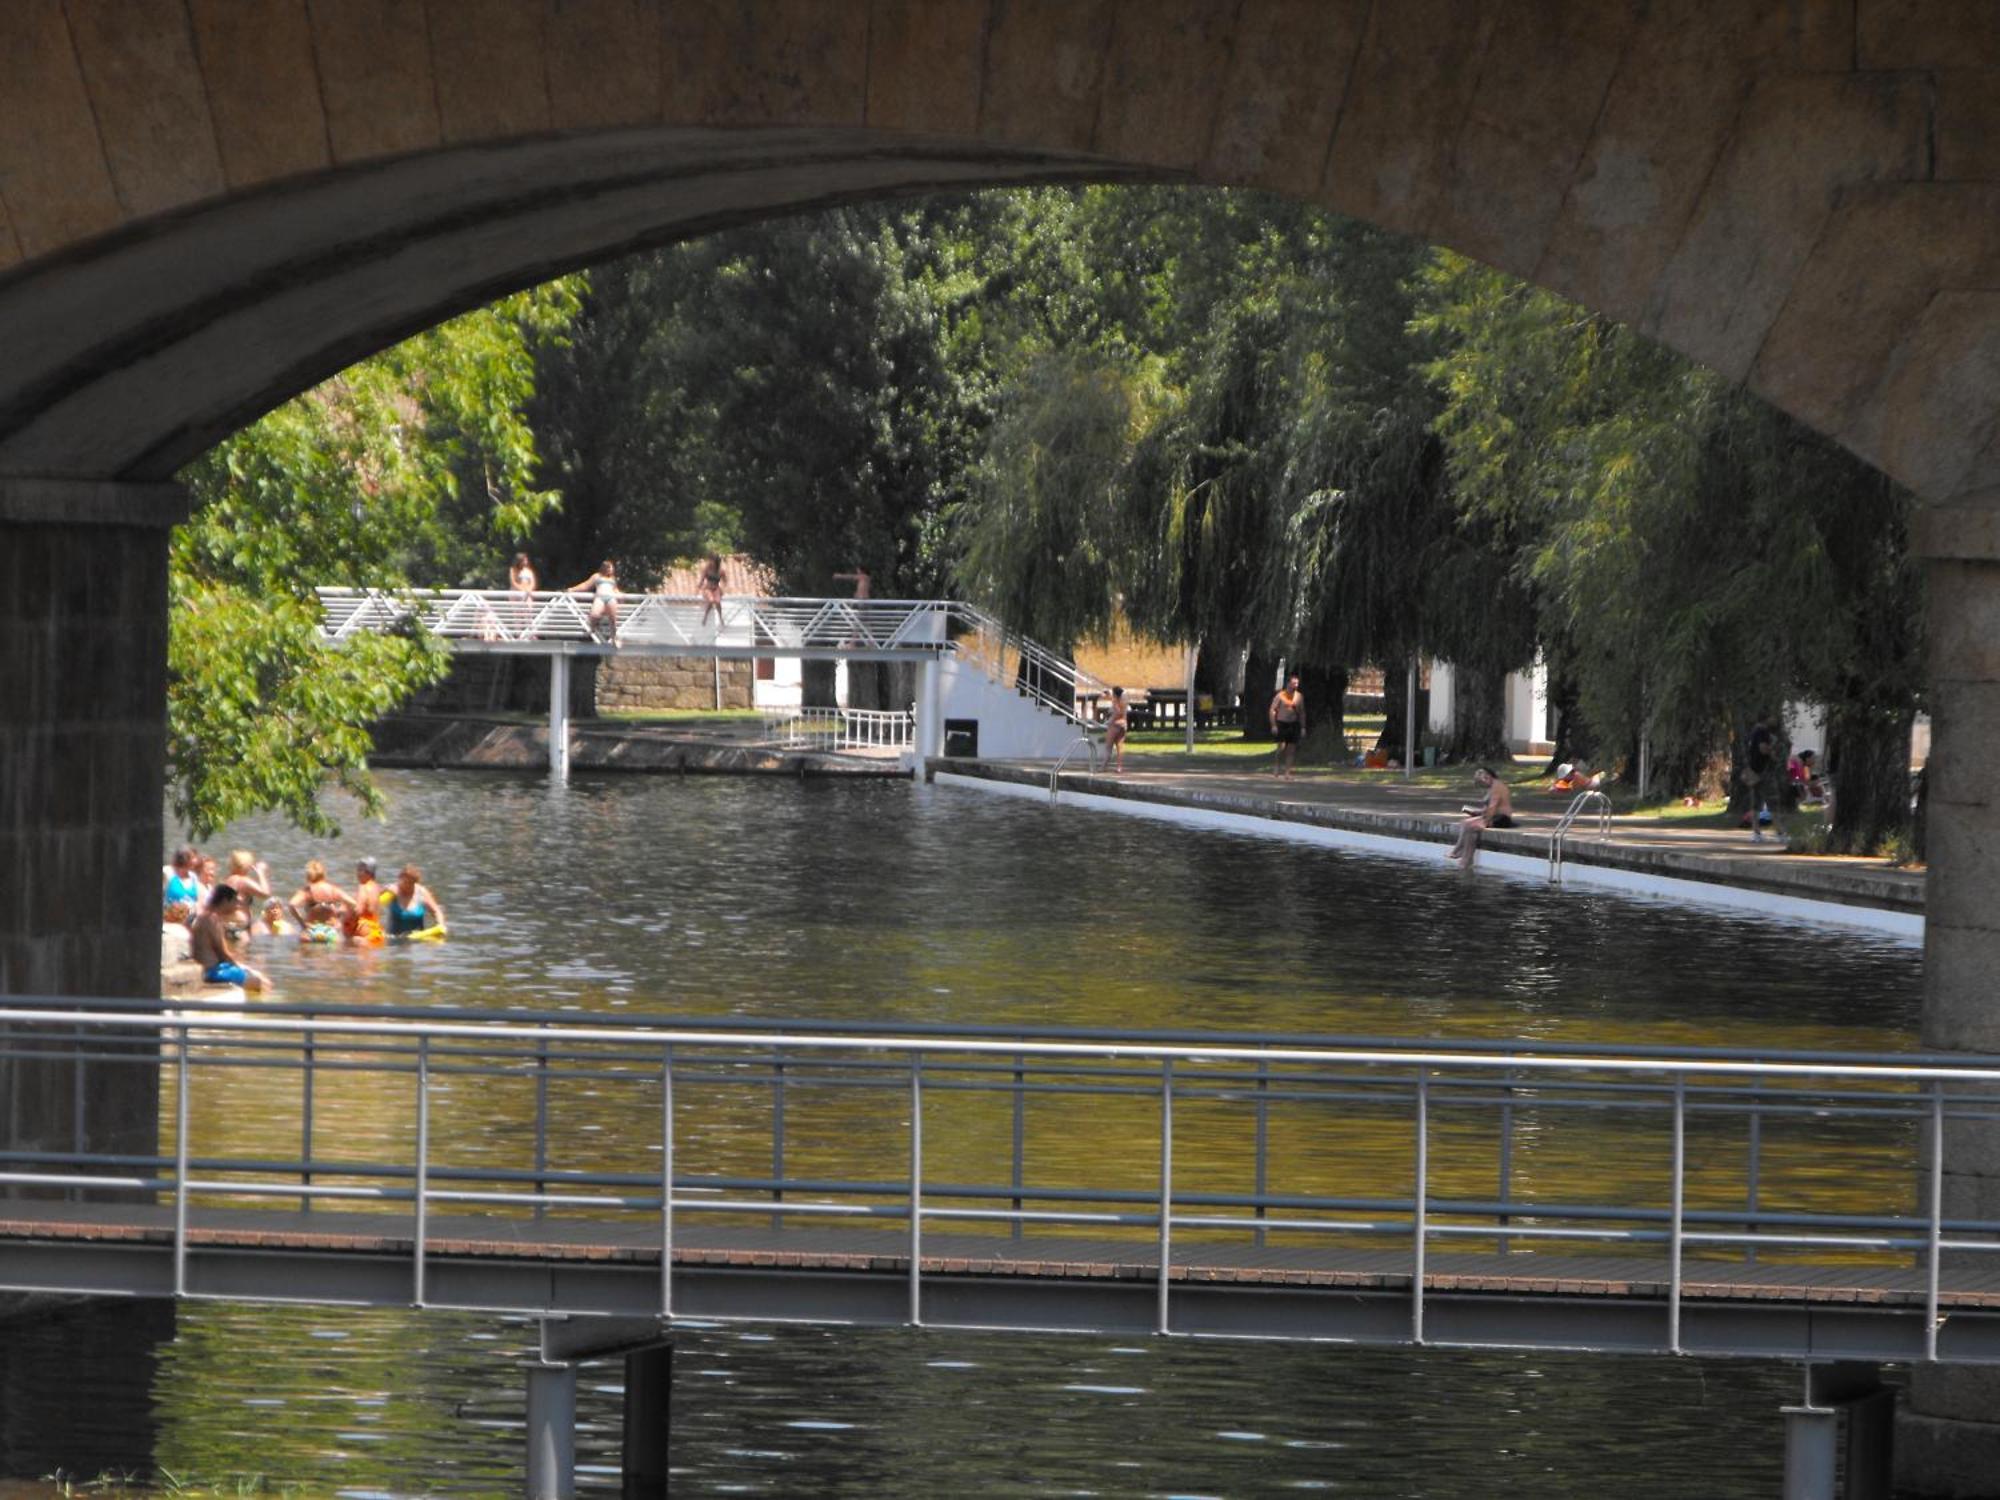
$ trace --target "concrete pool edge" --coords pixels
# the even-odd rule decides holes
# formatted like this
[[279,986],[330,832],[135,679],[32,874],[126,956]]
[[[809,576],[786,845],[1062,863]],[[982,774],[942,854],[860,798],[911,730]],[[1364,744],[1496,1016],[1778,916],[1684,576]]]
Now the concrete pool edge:
[[[1788,889],[1732,877],[1728,871],[1685,867],[1698,857],[1667,850],[1608,848],[1581,839],[1565,847],[1563,884],[1628,896],[1701,906],[1737,914],[1844,927],[1917,944],[1923,940],[1924,919],[1920,903],[1880,896],[1849,877],[1846,890],[1824,880],[1787,879]],[[1286,806],[1240,794],[1106,784],[1106,777],[1065,774],[1061,779],[1061,804],[1209,829],[1309,843],[1431,865],[1439,864],[1447,834],[1437,822],[1319,806]],[[1028,767],[933,760],[926,773],[937,784],[1009,796],[1048,799],[1049,772]],[[1475,872],[1547,884],[1546,835],[1518,831],[1489,834]]]

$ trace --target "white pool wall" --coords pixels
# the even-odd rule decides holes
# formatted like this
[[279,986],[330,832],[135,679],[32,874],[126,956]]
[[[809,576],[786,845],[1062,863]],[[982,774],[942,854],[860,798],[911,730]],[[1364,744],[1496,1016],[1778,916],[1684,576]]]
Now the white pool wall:
[[[1572,854],[1563,864],[1562,884],[1642,899],[1659,900],[1756,917],[1841,927],[1920,946],[1925,921],[1919,913],[1805,898],[1713,882],[1677,878],[1582,862]],[[1059,805],[1147,818],[1179,825],[1341,849],[1432,866],[1444,873],[1444,844],[1132,797],[1112,797],[1063,789]],[[1480,852],[1473,873],[1547,885],[1549,868],[1545,858],[1498,852]],[[1048,803],[1047,788],[938,771],[933,777],[935,784]]]

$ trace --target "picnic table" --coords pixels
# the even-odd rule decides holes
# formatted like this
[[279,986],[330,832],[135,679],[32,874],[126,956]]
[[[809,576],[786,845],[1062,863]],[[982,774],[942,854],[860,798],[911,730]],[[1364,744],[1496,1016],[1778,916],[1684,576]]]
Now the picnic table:
[[1186,724],[1188,710],[1188,694],[1184,689],[1164,688],[1148,688],[1145,693],[1149,727],[1179,727]]

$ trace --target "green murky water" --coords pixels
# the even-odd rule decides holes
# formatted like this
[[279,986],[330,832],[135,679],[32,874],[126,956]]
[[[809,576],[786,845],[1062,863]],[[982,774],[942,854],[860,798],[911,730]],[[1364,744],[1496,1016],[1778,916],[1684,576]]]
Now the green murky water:
[[[1915,950],[1839,933],[1435,873],[1399,863],[910,785],[614,778],[553,792],[526,778],[392,775],[392,817],[323,849],[272,825],[237,830],[288,878],[315,852],[341,876],[357,854],[419,862],[451,913],[450,945],[370,952],[265,948],[285,999],[844,1019],[1241,1029],[1866,1049],[1907,1045],[1921,982]],[[1778,1406],[1796,1393],[1793,1371],[1749,1364],[823,1330],[712,1328],[682,1334],[675,1387],[675,1493],[891,1496],[961,1494],[1250,1495],[1297,1489],[1375,1496],[1767,1495],[1777,1486]],[[85,1310],[27,1327],[0,1349],[0,1475],[158,1469],[215,1479],[256,1473],[314,1494],[508,1493],[519,1486],[520,1376],[532,1326],[487,1317],[199,1305]],[[1362,1117],[1274,1124],[1274,1168],[1314,1188],[1350,1186],[1408,1154],[1400,1127]],[[1522,1191],[1576,1193],[1658,1174],[1660,1155],[1634,1124],[1622,1152],[1590,1132],[1550,1128],[1522,1153]],[[1052,1106],[1032,1123],[1029,1152],[1039,1181],[1083,1180],[1127,1155],[1141,1180],[1150,1122],[1099,1104],[1083,1130]],[[295,1083],[273,1073],[195,1096],[195,1142],[242,1147],[295,1118]],[[497,1160],[518,1148],[525,1093],[442,1101],[436,1136],[452,1160]],[[408,1100],[361,1085],[321,1093],[319,1130],[357,1149],[404,1139]],[[580,1447],[585,1487],[616,1491],[616,1368],[584,1377]],[[581,1159],[617,1161],[647,1113],[630,1099],[559,1098]],[[866,1096],[793,1123],[794,1164],[833,1169],[868,1141]],[[1176,1143],[1190,1180],[1241,1185],[1243,1132],[1219,1116]],[[1848,1165],[1897,1143],[1800,1133],[1833,1203]],[[720,1165],[764,1129],[716,1103],[687,1148]],[[1715,1191],[1734,1179],[1736,1144],[1714,1139]],[[1457,1167],[1440,1123],[1444,1182]]]

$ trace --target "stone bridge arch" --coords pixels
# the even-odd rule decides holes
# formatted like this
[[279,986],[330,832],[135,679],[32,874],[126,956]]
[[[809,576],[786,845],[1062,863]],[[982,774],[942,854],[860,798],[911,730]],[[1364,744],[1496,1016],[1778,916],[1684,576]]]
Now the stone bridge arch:
[[1972,506],[2000,482],[2000,141],[2000,17],[1978,0],[1129,0],[13,0],[0,20],[0,475],[154,481],[253,416],[341,365],[443,315],[568,267],[770,212],[864,196],[986,183],[1139,177],[1259,186],[1457,248],[1618,319],[1737,379],[1943,504]]
[[[1924,1035],[1928,1045],[2000,1051],[2000,918],[1989,895],[2000,872],[2000,524],[2000,7],[1991,0],[4,0],[0,8],[0,774],[0,994],[150,995],[156,987],[152,876],[162,837],[165,529],[178,503],[167,476],[222,435],[344,364],[456,310],[569,267],[786,208],[942,187],[1117,178],[1255,186],[1308,200],[1466,252],[1625,322],[1741,382],[1896,476],[1926,500],[1919,539],[1931,562],[1934,758]],[[66,1145],[75,1118],[100,1145],[150,1150],[158,1102],[113,1065],[106,1073],[0,1068],[7,1134],[19,1149]],[[1937,1488],[1973,1494],[2000,1465],[1991,1395],[1918,1380],[1922,1407],[1979,1423],[1912,1428]],[[2000,1157],[1990,1149],[1947,1178],[1946,1214],[2000,1217]]]

